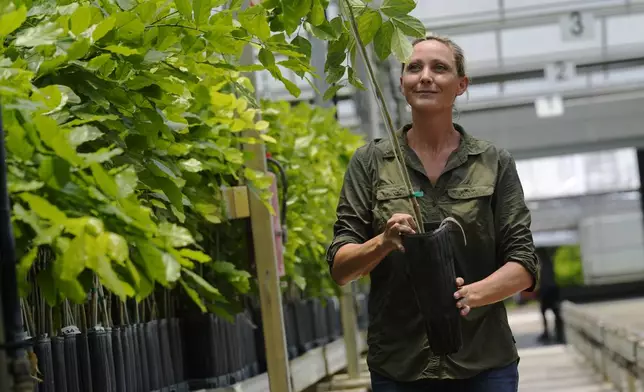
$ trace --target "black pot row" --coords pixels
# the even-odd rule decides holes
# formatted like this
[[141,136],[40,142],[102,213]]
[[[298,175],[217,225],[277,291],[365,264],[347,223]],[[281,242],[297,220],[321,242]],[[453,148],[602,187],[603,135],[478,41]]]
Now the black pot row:
[[[187,392],[191,390],[226,387],[267,371],[261,315],[258,306],[236,316],[232,323],[213,314],[202,314],[189,317],[157,320],[142,324],[108,328],[97,327],[87,332],[50,337],[44,336],[34,340],[33,349],[38,359],[41,381],[38,385],[36,392]],[[285,303],[283,309],[289,360],[341,337],[342,331],[338,298],[299,300]],[[366,312],[358,302],[358,320],[364,320]]]
[[169,392],[189,391],[184,382],[183,352],[180,323],[178,319],[157,320],[142,324],[110,328],[94,328],[85,333],[64,335],[51,337],[41,336],[33,342],[33,350],[36,355],[42,381],[36,387],[36,392],[146,392],[163,390]]

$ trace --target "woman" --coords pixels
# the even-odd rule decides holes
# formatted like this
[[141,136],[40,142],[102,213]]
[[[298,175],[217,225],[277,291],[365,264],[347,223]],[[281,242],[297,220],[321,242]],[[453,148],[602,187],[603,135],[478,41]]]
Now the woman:
[[463,50],[449,39],[433,36],[415,41],[409,64],[404,64],[400,81],[401,90],[411,108],[412,122],[398,131],[397,135],[414,190],[423,192],[418,201],[424,222],[436,223],[451,215],[462,225],[467,241],[454,237],[457,247],[457,288],[455,302],[463,317],[462,328],[463,346],[455,355],[435,356],[428,345],[425,329],[406,274],[401,266],[405,259],[400,235],[417,231],[407,192],[398,171],[391,142],[387,140],[374,140],[356,151],[347,170],[337,210],[334,238],[327,255],[334,280],[341,286],[370,273],[371,291],[369,299],[368,364],[371,372],[373,392],[460,391],[487,392],[517,391],[518,385],[518,354],[502,300],[522,290],[534,290],[539,271],[530,229],[531,220],[513,158],[507,151],[473,137],[451,120],[455,99],[466,91],[468,85]]

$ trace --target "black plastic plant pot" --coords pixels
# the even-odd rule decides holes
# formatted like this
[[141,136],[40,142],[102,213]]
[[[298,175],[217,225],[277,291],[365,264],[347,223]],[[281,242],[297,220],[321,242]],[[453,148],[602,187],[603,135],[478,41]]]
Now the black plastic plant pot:
[[356,294],[357,312],[357,322],[359,330],[366,330],[368,327],[368,295],[360,292]]
[[93,392],[92,372],[92,368],[89,344],[89,338],[86,333],[82,333],[75,336],[76,342],[76,350],[78,365],[80,391],[85,392]]
[[64,337],[60,336],[55,336],[51,338],[52,353],[54,376],[55,386],[56,392],[67,392],[67,373],[65,357],[64,342]]
[[113,358],[114,375],[114,379],[117,392],[126,391],[126,379],[127,379],[125,367],[125,355],[123,351],[121,328],[117,327],[111,328],[111,346]]
[[316,346],[322,346],[328,342],[328,334],[327,315],[321,302],[318,298],[312,298],[311,300],[313,328],[314,332],[314,337]]
[[180,320],[176,318],[170,319],[170,329],[171,331],[169,335],[170,339],[170,343],[171,355],[175,378],[176,382],[179,383],[185,381],[183,367],[183,347],[182,334]]
[[112,340],[112,329],[108,327],[105,330],[106,350],[105,354],[107,359],[106,360],[108,367],[108,374],[110,386],[112,392],[117,392],[117,387],[118,383],[117,380],[114,360],[114,356]]
[[138,324],[135,329],[139,349],[137,357],[140,359],[141,367],[140,378],[141,376],[141,391],[149,391],[152,389],[150,385],[150,365],[148,359],[148,353],[147,342],[145,334],[145,324]]
[[314,347],[314,337],[311,316],[312,312],[311,307],[312,302],[304,300],[297,300],[294,304],[298,341],[298,346],[300,355],[310,350]]
[[160,357],[163,371],[162,378],[163,382],[162,386],[170,386],[175,384],[178,380],[175,380],[174,369],[172,362],[171,353],[169,333],[169,324],[167,319],[162,319],[158,321]]
[[77,343],[77,334],[69,334],[64,336],[64,357],[66,372],[67,392],[82,392],[81,386],[79,368],[78,360],[79,362]]
[[243,377],[241,370],[242,370],[241,351],[241,340],[239,336],[240,328],[240,315],[238,314],[235,318],[235,325],[225,320],[221,320],[221,325],[222,323],[224,333],[222,335],[226,349],[228,361],[228,365],[226,372],[228,375],[230,384],[234,384],[237,382],[242,381]]
[[340,317],[339,300],[335,297],[328,297],[327,300],[325,310],[326,312],[329,337],[330,340],[335,340],[339,338],[342,334],[341,315]]
[[135,374],[136,368],[134,344],[132,338],[132,333],[131,326],[122,326],[119,328],[120,334],[121,348],[123,355],[123,366],[125,374],[125,383],[127,392],[133,392],[137,391]]
[[[253,331],[254,341],[254,348],[255,356],[257,359],[257,373],[263,373],[267,371],[266,360],[265,343],[263,329],[263,322],[260,308],[256,303],[250,306],[250,311],[252,315],[252,320],[256,327]],[[286,302],[283,306],[285,318],[286,316]],[[287,343],[288,341],[288,326],[286,326]]]
[[55,385],[55,373],[54,369],[51,339],[46,336],[41,336],[36,342],[34,346],[34,352],[38,359],[38,363],[39,369],[42,374],[40,377],[43,381],[38,384],[38,392],[56,392]]
[[223,321],[213,314],[210,314],[210,326],[209,330],[213,349],[212,353],[217,356],[213,358],[214,366],[214,375],[217,379],[217,387],[225,387],[230,385],[229,375],[230,361],[231,360],[227,349],[227,343],[226,330]]
[[[244,326],[243,331],[244,331],[242,339],[244,343],[244,365],[247,370],[247,377],[253,377],[258,374],[258,360],[256,350],[256,342],[254,330],[256,327],[249,322],[244,322],[243,325]],[[245,310],[245,316],[250,320],[252,320],[252,314],[249,310]]]
[[283,309],[284,314],[285,330],[287,345],[288,349],[289,359],[294,359],[298,354],[298,335],[297,322],[295,310],[295,304],[291,302],[284,304]]
[[99,327],[94,327],[88,331],[88,337],[90,358],[93,389],[94,392],[113,392],[113,380],[110,376],[110,366],[109,361],[112,357],[111,351],[108,347],[108,336],[105,330]]
[[212,350],[209,329],[209,322],[206,314],[205,315],[191,316],[181,320],[182,327],[181,331],[183,338],[183,356],[185,359],[185,368],[184,378],[193,382],[203,379],[210,375],[208,371],[211,367],[210,359],[212,354]]
[[459,350],[462,344],[461,327],[461,317],[453,295],[456,290],[456,259],[451,239],[449,225],[444,221],[437,229],[435,225],[428,224],[424,233],[409,235],[403,235],[402,242],[405,249],[405,260],[410,281],[413,290],[421,313],[424,319],[430,348],[434,354],[441,355],[453,354]]
[[158,324],[157,320],[151,320],[145,326],[145,333],[147,349],[149,374],[150,378],[150,390],[157,390],[163,387],[163,383],[160,353],[158,329]]

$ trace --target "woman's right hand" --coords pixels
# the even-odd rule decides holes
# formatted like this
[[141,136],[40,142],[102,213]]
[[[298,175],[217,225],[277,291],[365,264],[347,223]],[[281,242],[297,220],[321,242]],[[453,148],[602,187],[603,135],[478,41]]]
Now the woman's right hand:
[[411,215],[396,213],[388,220],[384,232],[381,234],[383,245],[387,249],[393,250],[397,249],[404,252],[401,236],[403,234],[415,234],[417,229],[416,223]]

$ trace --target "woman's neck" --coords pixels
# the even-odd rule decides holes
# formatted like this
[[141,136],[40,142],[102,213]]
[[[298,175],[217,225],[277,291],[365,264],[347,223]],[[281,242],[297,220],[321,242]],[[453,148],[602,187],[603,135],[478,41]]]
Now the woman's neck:
[[412,112],[412,127],[407,133],[407,139],[410,147],[432,153],[438,153],[442,151],[446,148],[451,148],[455,141],[458,143],[458,133],[454,128],[451,113],[429,116],[425,113],[416,113]]

